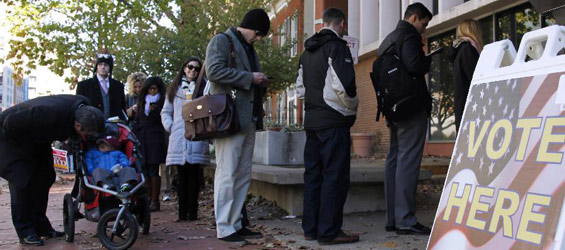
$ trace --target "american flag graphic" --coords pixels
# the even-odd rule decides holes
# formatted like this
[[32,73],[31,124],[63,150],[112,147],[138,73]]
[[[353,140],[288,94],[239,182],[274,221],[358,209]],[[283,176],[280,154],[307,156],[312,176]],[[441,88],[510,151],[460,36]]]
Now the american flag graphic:
[[[448,174],[434,223],[434,227],[428,245],[428,249],[552,249],[561,246],[565,230],[565,213],[562,209],[564,203],[565,185],[565,167],[563,163],[550,163],[537,161],[546,118],[564,116],[561,106],[555,101],[560,78],[565,72],[549,74],[473,85],[470,91],[461,127]],[[517,236],[528,193],[552,197],[549,206],[533,206],[531,211],[538,214],[545,214],[544,223],[530,222],[527,226],[527,231],[542,236],[539,244],[522,240]],[[519,197],[519,204],[516,211],[506,223],[511,222],[511,236],[504,235],[503,220],[498,221],[498,226],[494,232],[489,231],[499,189],[516,193]],[[474,193],[477,187],[495,188],[494,195],[480,198],[480,203],[488,204],[488,210],[477,212],[474,219],[484,221],[486,225],[484,231],[466,225]],[[465,184],[472,185],[462,222],[458,225],[455,221],[459,208],[452,208],[448,221],[443,219],[453,183],[459,184],[456,196],[462,197]],[[518,120],[541,118],[541,127],[531,129],[531,133],[527,139],[524,160],[517,160],[519,143],[525,130],[516,127]],[[488,129],[484,138],[479,144],[474,157],[469,157],[470,144],[476,141],[486,121],[490,121],[490,127],[499,120],[507,120],[513,125],[511,130],[498,129],[494,131]],[[497,150],[505,147],[504,143],[510,142],[500,158],[492,160],[487,153],[489,135],[491,149]],[[550,143],[547,152],[564,153],[565,141]],[[565,124],[552,127],[551,134],[565,134]],[[508,208],[510,201],[505,200],[501,207]],[[474,126],[474,138],[470,137],[472,126]]]

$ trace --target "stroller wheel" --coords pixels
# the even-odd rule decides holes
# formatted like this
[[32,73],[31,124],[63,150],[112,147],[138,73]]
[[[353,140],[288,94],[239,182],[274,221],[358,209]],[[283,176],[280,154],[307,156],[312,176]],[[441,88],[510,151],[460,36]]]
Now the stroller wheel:
[[73,242],[74,240],[75,222],[75,208],[73,200],[71,194],[65,194],[64,198],[63,211],[63,222],[64,226],[65,240],[68,242]]
[[142,234],[143,234],[147,235],[149,232],[151,220],[150,205],[150,198],[147,196],[140,197],[138,201],[137,211],[137,215],[136,215]]
[[[103,214],[98,223],[97,232],[99,238],[104,247],[111,249],[128,249],[135,243],[138,233],[138,226],[136,221],[132,214],[127,210],[117,221],[117,217],[120,210],[118,207],[110,210]],[[116,224],[116,230],[114,233],[113,228]]]

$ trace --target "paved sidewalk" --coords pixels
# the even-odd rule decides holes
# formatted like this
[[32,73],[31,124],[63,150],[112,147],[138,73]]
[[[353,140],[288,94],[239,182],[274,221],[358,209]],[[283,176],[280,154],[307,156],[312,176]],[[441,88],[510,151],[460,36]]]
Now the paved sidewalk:
[[[285,249],[425,249],[429,236],[400,236],[384,230],[384,212],[368,213],[359,213],[346,215],[344,219],[344,229],[350,232],[361,234],[361,241],[354,244],[327,246],[320,246],[314,241],[304,241],[302,234],[300,218],[290,218],[286,219],[277,213],[270,213],[268,209],[249,208],[252,224],[266,236],[262,239],[256,240],[245,246],[240,246],[222,242],[216,239],[213,220],[212,197],[212,189],[206,188],[201,194],[199,217],[199,221],[177,223],[173,222],[176,217],[176,201],[162,202],[160,212],[152,213],[152,223],[149,235],[139,234],[138,238],[132,249]],[[48,239],[43,249],[99,249],[103,248],[96,235],[96,223],[81,219],[76,224],[76,230],[75,242],[69,243],[62,239]],[[23,247],[19,243],[11,221],[9,195],[6,182],[0,178],[1,191],[0,196],[0,249],[39,249],[39,247]],[[51,190],[48,211],[48,216],[56,230],[63,230],[62,219],[62,212],[63,196],[71,190],[73,182],[68,180],[69,176],[64,176],[63,180],[56,183]],[[430,189],[423,185],[419,190],[419,221],[428,226],[432,223],[439,196],[437,185],[443,179],[436,179],[436,190]]]

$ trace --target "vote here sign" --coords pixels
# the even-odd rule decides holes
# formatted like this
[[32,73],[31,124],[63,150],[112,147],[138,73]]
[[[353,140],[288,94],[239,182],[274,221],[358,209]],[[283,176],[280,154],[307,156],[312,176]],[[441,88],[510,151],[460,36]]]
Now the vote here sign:
[[565,93],[565,72],[554,72],[474,84],[470,88],[465,110],[450,167],[428,245],[428,249],[561,249],[565,231],[565,212],[564,208],[565,184],[565,167],[563,154],[565,150],[565,113],[561,93]]

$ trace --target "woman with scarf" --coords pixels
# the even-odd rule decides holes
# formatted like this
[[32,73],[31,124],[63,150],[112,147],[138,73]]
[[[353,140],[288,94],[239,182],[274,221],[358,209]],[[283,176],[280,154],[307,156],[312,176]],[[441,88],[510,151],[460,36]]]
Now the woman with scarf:
[[483,47],[482,34],[479,22],[469,19],[464,21],[457,27],[456,32],[457,39],[453,43],[449,52],[449,56],[453,64],[454,93],[455,105],[456,131],[459,131],[459,129],[470,85],[477,62],[481,51]]
[[140,151],[144,159],[142,167],[146,181],[146,188],[148,189],[151,201],[150,211],[160,211],[159,197],[161,180],[159,174],[159,165],[165,162],[167,144],[166,141],[165,131],[161,122],[161,118],[160,113],[164,105],[166,88],[161,77],[150,77],[145,80],[138,100],[137,107],[136,123],[133,130],[141,144]]
[[170,133],[168,151],[166,161],[167,168],[177,167],[178,176],[178,184],[177,188],[178,198],[178,217],[177,221],[183,221],[188,220],[192,221],[197,219],[199,188],[201,180],[199,171],[203,165],[208,165],[210,161],[208,141],[190,141],[184,138],[185,125],[182,115],[182,108],[183,104],[191,101],[192,95],[196,95],[195,91],[199,91],[199,96],[206,92],[203,87],[207,85],[204,79],[201,80],[201,89],[195,90],[196,81],[199,73],[202,68],[201,61],[197,58],[193,57],[189,57],[182,65],[173,81],[169,87],[166,100],[161,115],[163,125],[166,131]]

